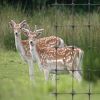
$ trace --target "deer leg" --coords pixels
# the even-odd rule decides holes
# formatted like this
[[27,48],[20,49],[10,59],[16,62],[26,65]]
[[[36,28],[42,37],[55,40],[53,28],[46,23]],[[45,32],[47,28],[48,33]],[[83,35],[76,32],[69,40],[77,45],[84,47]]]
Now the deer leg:
[[69,72],[74,78],[80,82],[82,79],[82,78],[79,72],[77,67],[77,63],[78,63],[76,59],[75,58],[72,64],[72,65],[67,66],[67,68]]
[[34,80],[34,71],[33,64],[33,60],[30,59],[29,61],[28,59],[29,71],[30,80]]
[[56,79],[56,74],[53,74],[52,77],[52,81],[55,81]]
[[45,80],[48,80],[49,76],[49,71],[47,69],[43,69],[45,78]]
[[55,85],[56,83],[56,77],[57,79],[56,74],[53,74],[52,77],[52,84]]
[[79,60],[78,67],[80,71],[81,76],[82,74],[82,69],[83,57],[84,53],[83,50],[80,54]]
[[39,68],[42,73],[43,67],[44,66],[40,63],[38,63]]
[[80,67],[81,61],[80,63],[82,55],[80,57],[76,57],[73,62],[75,67],[75,71],[76,70],[73,74],[75,78],[79,81],[83,80],[82,79],[81,72],[81,65]]

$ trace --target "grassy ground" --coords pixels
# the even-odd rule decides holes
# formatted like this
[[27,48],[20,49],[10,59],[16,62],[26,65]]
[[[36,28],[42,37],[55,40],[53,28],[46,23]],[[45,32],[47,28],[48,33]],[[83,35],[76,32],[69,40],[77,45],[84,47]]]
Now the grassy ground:
[[[16,9],[9,6],[5,6],[3,9],[1,6],[0,13],[0,48],[3,48],[2,50],[0,49],[0,100],[55,100],[55,96],[50,93],[55,92],[55,86],[53,82],[52,84],[52,81],[45,82],[43,73],[40,72],[37,65],[35,63],[35,82],[33,83],[29,81],[28,68],[28,67],[20,58],[17,52],[10,51],[14,49],[15,45],[14,40],[14,35],[12,31],[10,29],[8,23],[11,19],[16,20],[14,21],[19,22],[25,19],[27,21],[33,31],[35,24],[45,29],[44,34],[43,32],[42,37],[45,36],[56,35],[56,32],[54,27],[55,23],[55,15],[54,8],[53,8],[46,10],[37,11],[33,11],[31,15],[30,16],[27,12],[26,14],[21,11],[19,6],[17,9]],[[57,36],[58,36],[64,39],[65,43],[69,45],[73,45],[73,44],[83,49],[84,51],[83,69],[84,79],[88,79],[88,72],[84,71],[89,68],[93,70],[98,70],[95,72],[92,71],[90,74],[91,78],[91,80],[95,80],[94,84],[91,81],[91,92],[100,92],[100,79],[99,81],[100,75],[100,71],[99,73],[100,67],[100,54],[99,50],[100,46],[99,40],[100,42],[100,26],[99,28],[100,20],[100,15],[98,11],[94,11],[90,13],[90,23],[92,26],[89,32],[89,30],[88,26],[84,27],[84,25],[88,25],[89,18],[87,12],[77,12],[76,10],[74,17],[74,24],[79,26],[74,28],[74,30],[70,27],[73,23],[73,18],[69,9],[65,10],[66,9],[59,9],[61,10],[56,10],[56,15],[57,25],[60,26],[60,25],[65,27],[58,27],[57,30]],[[70,75],[64,75],[57,77],[59,78],[57,87],[58,87],[57,91],[60,92],[71,92],[72,88],[72,80]],[[74,80],[74,87],[76,92],[88,92],[88,82],[84,80],[80,83],[79,83]],[[58,96],[58,100],[71,100],[71,97],[72,98],[70,94],[65,95],[65,94]],[[84,94],[85,95],[76,95],[74,100],[84,100],[88,100],[88,95]],[[95,94],[91,96],[91,100],[99,100],[100,96]],[[7,50],[8,48],[9,50],[8,52]]]
[[[35,63],[35,80],[34,82],[30,82],[28,72],[28,67],[20,58],[20,57],[17,52],[8,51],[2,50],[0,50],[0,100],[56,100],[55,97],[55,96],[51,94],[51,93],[56,91],[56,87],[54,82],[50,80],[51,81],[46,82],[44,79],[43,73],[39,71],[38,67]],[[57,91],[61,93],[70,93],[72,90],[72,79],[70,75],[60,75],[62,76],[58,76],[58,80],[59,79],[57,83]],[[80,83],[78,83],[75,79],[74,81],[74,89],[76,93],[79,92],[83,93],[87,93],[88,91],[89,83],[84,80]],[[100,94],[100,80],[99,80],[95,83],[90,82],[91,86],[91,92],[97,93],[99,92]],[[88,100],[88,96],[89,95],[85,94],[74,95],[74,100],[80,100],[81,97],[81,100]],[[72,98],[70,94],[61,94],[63,95],[58,95],[58,99],[57,100],[71,100],[71,98]],[[99,94],[95,94],[91,96],[91,100],[99,100],[100,96]]]
[[[34,31],[34,25],[37,25],[39,29],[40,28],[44,28],[45,30],[41,37],[53,35],[56,35],[62,38],[67,45],[74,45],[80,47],[84,52],[84,64],[83,69],[86,70],[89,68],[89,69],[93,69],[97,70],[100,69],[99,64],[100,66],[100,54],[99,49],[100,45],[99,40],[100,42],[100,33],[99,35],[100,30],[99,26],[100,24],[100,15],[98,11],[94,11],[90,13],[90,22],[91,26],[89,31],[88,25],[89,21],[89,17],[87,12],[79,12],[75,11],[74,20],[74,25],[77,27],[74,27],[74,30],[69,26],[73,25],[73,18],[71,12],[71,10],[67,9],[62,9],[56,10],[53,8],[45,10],[35,11],[33,11],[31,15],[27,13],[22,13],[24,12],[20,10],[20,6],[16,9],[9,6],[7,6],[3,8],[0,11],[0,23],[1,21],[0,28],[0,37],[3,37],[1,38],[0,39],[0,47],[12,50],[15,49],[14,36],[12,29],[10,29],[8,22],[12,19],[16,21],[17,23],[25,19],[29,25],[32,31],[33,29]],[[91,72],[91,79],[93,80],[99,77],[100,77],[100,73],[98,72],[94,72],[96,73]],[[57,22],[57,33],[54,26],[55,24],[55,19]],[[88,73],[84,73],[84,78],[86,79]],[[56,18],[55,16],[56,13]],[[60,26],[62,27],[59,27]]]
[[[50,87],[50,84],[46,84],[44,81],[44,77],[43,77],[42,73],[39,72],[38,67],[37,69],[36,67],[35,73],[36,77],[35,77],[36,79],[33,85],[32,82],[30,82],[28,74],[28,67],[20,58],[17,53],[8,51],[9,52],[0,52],[0,100],[51,100],[52,96],[48,93],[51,92],[51,88],[52,90],[54,89]],[[35,66],[37,67],[37,65]]]

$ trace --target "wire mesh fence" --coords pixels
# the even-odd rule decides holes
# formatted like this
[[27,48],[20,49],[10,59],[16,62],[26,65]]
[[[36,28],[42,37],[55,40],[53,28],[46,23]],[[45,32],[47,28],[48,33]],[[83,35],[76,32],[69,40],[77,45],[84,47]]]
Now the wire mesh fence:
[[[72,71],[72,77],[74,73],[78,71],[82,72],[83,81],[79,84],[74,78],[64,74],[64,78],[63,79],[63,75],[57,75],[60,70],[56,70],[58,66],[56,58],[56,66],[55,73],[56,71],[55,85],[51,86],[52,83],[50,79],[50,84],[45,84],[44,75],[42,78],[42,75],[37,66],[37,64],[35,65],[36,67],[34,71],[35,75],[36,82],[35,86],[30,86],[28,67],[28,65],[23,62],[18,54],[18,51],[16,52],[9,51],[5,50],[5,51],[0,48],[1,52],[0,53],[0,91],[0,100],[4,100],[4,98],[6,98],[5,100],[9,99],[9,98],[14,100],[18,99],[24,100],[22,99],[29,100],[52,100],[84,100],[99,100],[100,96],[100,91],[98,85],[96,88],[96,80],[100,79],[100,51],[99,53],[100,46],[99,39],[100,41],[99,35],[100,37],[100,24],[99,20],[100,16],[99,14],[100,10],[100,3],[92,3],[92,0],[86,0],[88,1],[83,4],[84,3],[76,3],[75,0],[72,0],[72,3],[68,4],[63,4],[56,2],[59,0],[56,0],[54,4],[51,4],[52,7],[50,9],[45,7],[41,10],[35,11],[33,16],[28,15],[20,15],[23,13],[22,12],[14,14],[13,12],[17,12],[16,11],[15,8],[12,13],[11,13],[11,7],[9,12],[9,13],[2,11],[3,17],[0,15],[2,23],[3,23],[0,28],[2,33],[6,33],[2,35],[0,35],[1,37],[5,36],[5,45],[10,46],[12,47],[9,49],[13,49],[15,45],[14,40],[14,36],[13,32],[11,33],[10,28],[6,25],[8,21],[10,21],[12,17],[18,20],[22,20],[25,17],[29,23],[30,26],[34,28],[33,24],[37,24],[43,27],[45,30],[43,36],[56,35],[56,37],[59,37],[63,39],[66,45],[71,46],[72,50],[73,50],[77,47],[81,48],[84,52],[83,66],[82,70],[65,70],[68,71]],[[6,14],[11,17],[5,17]],[[85,80],[87,80],[85,84],[84,83]],[[48,95],[49,93],[54,95]],[[19,16],[22,16],[21,19]],[[1,42],[3,42],[2,39]],[[93,83],[94,81],[95,85]],[[5,19],[2,18],[4,17]],[[5,21],[5,26],[4,24]],[[10,32],[11,34],[9,35]]]
[[[59,7],[61,8],[65,7],[69,7],[70,11],[71,10],[70,14],[71,20],[71,24],[65,24],[67,25],[59,24],[59,20],[56,18],[61,15],[57,13],[57,10],[55,10],[55,26],[54,24],[56,36],[58,36],[59,28],[66,27],[66,28],[69,27],[71,28],[71,45],[74,46],[76,45],[74,41],[74,35],[76,34],[75,29],[76,27],[80,28],[81,27],[86,27],[88,30],[87,36],[89,41],[91,41],[91,35],[90,35],[92,31],[92,29],[91,31],[92,27],[97,26],[99,26],[99,23],[98,25],[94,24],[94,25],[90,22],[92,22],[91,17],[91,12],[93,9],[93,7],[99,7],[100,5],[100,4],[96,3],[91,3],[91,0],[88,0],[87,3],[79,4],[80,3],[75,3],[75,0],[72,0],[72,3],[70,4],[60,4],[56,1],[58,0],[55,0],[55,3],[51,5],[55,7],[55,9],[59,9]],[[57,62],[56,65],[56,77],[55,82],[56,80],[55,89],[56,87],[55,92],[52,93],[55,95],[55,100],[63,100],[58,97],[60,96],[59,95],[61,96],[66,95],[65,99],[64,100],[67,100],[67,96],[70,95],[71,95],[71,96],[70,100],[77,100],[76,97],[77,99],[77,95],[81,95],[83,97],[83,99],[81,98],[79,99],[85,100],[84,97],[82,95],[87,96],[87,99],[86,100],[95,100],[97,99],[92,97],[95,95],[100,95],[100,91],[94,91],[92,90],[91,79],[91,73],[99,73],[100,69],[95,69],[97,68],[92,69],[91,66],[87,65],[85,66],[87,66],[85,70],[84,68],[84,72],[87,73],[88,87],[89,88],[85,91],[80,91],[82,92],[77,91],[77,89],[76,89],[74,81],[75,81],[73,77],[72,78],[71,85],[72,87],[70,91],[68,92],[60,92],[58,88],[59,80],[61,79],[58,79],[58,75],[57,72],[58,74],[57,66]],[[77,6],[84,7],[86,8],[88,22],[82,25],[82,26],[78,24],[76,24],[75,15]],[[87,46],[87,50],[91,51],[91,50],[99,48],[99,47],[92,45],[93,46],[86,44]],[[70,70],[72,71],[72,77],[74,73],[74,72],[79,70]],[[83,73],[83,68],[82,70],[79,71],[82,71]],[[81,47],[81,45],[78,46]]]

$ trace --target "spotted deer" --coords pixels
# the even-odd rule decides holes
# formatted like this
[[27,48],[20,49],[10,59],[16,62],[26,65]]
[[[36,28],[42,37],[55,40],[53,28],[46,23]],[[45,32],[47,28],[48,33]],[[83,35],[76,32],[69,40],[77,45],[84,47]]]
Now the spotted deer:
[[[27,33],[30,47],[30,51],[33,56],[34,54],[37,62],[38,62],[39,66],[42,66],[44,72],[45,78],[47,81],[49,77],[50,72],[51,73],[55,73],[57,70],[57,74],[59,72],[65,72],[66,69],[70,74],[71,74],[79,81],[81,81],[82,78],[81,77],[80,71],[79,71],[81,67],[82,59],[83,55],[83,51],[80,49],[76,47],[75,48],[71,47],[66,47],[56,48],[48,46],[49,45],[44,43],[43,45],[42,42],[40,42],[40,39],[37,39],[38,35],[35,35],[35,36],[31,34],[29,30],[24,29],[24,33],[25,32]],[[45,44],[45,47],[44,45]]]
[[40,32],[44,30],[42,29],[37,29],[37,27],[35,24],[35,30],[33,32],[28,29],[24,28],[23,27],[24,34],[27,38],[28,37],[28,33],[31,33],[29,34],[34,36],[32,37],[37,37],[38,40],[39,38],[39,44],[40,44],[42,48],[46,46],[50,47],[54,47],[59,48],[60,47],[64,47],[65,44],[64,43],[63,39],[61,39],[61,38],[56,36],[52,36],[40,38],[38,37],[40,36],[42,32]]
[[[30,52],[30,49],[28,40],[22,40],[21,38],[22,28],[27,28],[28,27],[29,29],[28,23],[27,25],[26,20],[24,20],[20,23],[18,25],[15,21],[11,20],[9,23],[10,27],[13,29],[15,38],[15,44],[16,48],[19,53],[21,57],[29,66],[29,70],[30,80],[33,80],[34,75],[32,74],[34,74],[33,71],[34,73],[33,62],[37,61],[36,60],[34,55],[34,59],[32,56]],[[36,26],[35,28],[34,35],[36,35],[40,34],[43,30],[44,29],[39,29],[37,30]],[[51,43],[51,41],[54,39],[49,38],[51,39],[49,39],[47,43],[51,45],[49,46],[55,46],[56,43],[54,42]],[[58,45],[60,46],[64,45],[62,44],[60,45],[59,43],[61,42],[57,41],[59,42]],[[49,40],[51,40],[50,42]]]
[[[30,33],[30,36],[35,37],[38,39],[37,46],[38,44],[42,51],[45,47],[55,47],[55,48],[59,47],[57,48],[64,47],[65,44],[64,43],[63,39],[60,38],[55,36],[52,36],[40,38],[39,37],[41,33],[41,31],[39,31],[43,29],[41,29],[37,30],[36,26],[35,29],[36,30],[40,32],[33,31],[35,32],[33,32],[27,29],[23,28],[23,32],[25,36],[29,37],[28,33]],[[40,61],[36,62],[38,63],[40,69],[42,70],[42,66]],[[36,59],[36,55],[32,53],[31,54],[33,59]],[[30,47],[31,49],[31,46]]]
[[13,29],[15,38],[15,44],[16,48],[19,53],[21,57],[29,66],[29,72],[30,80],[33,80],[34,78],[34,77],[33,73],[34,75],[33,71],[34,71],[33,67],[33,63],[34,59],[33,61],[30,51],[28,40],[22,40],[21,38],[21,34],[22,28],[26,28],[28,26],[26,22],[26,20],[24,20],[20,23],[18,25],[15,21],[11,20],[9,23],[10,27]]

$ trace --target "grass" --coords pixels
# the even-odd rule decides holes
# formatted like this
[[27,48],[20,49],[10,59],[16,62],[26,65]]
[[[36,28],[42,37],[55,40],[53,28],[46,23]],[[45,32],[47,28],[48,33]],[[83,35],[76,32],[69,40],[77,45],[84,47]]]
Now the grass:
[[[0,50],[0,100],[55,100],[55,96],[50,93],[52,93],[56,91],[56,88],[55,83],[51,80],[50,79],[47,83],[44,79],[44,76],[42,72],[39,71],[37,64],[35,64],[35,81],[33,82],[29,81],[28,68],[27,64],[24,63],[20,58],[20,57],[17,52],[8,51],[4,50]],[[64,93],[70,93],[72,90],[72,79],[70,75],[60,75],[62,76],[58,76],[57,88],[57,92]],[[75,79],[74,82],[74,89],[76,93],[78,92],[84,93],[88,92],[88,86],[89,88],[88,82],[84,80],[80,83],[78,83]],[[100,80],[99,79],[96,83],[92,83],[91,81],[91,92],[97,93],[99,92],[100,94],[100,83],[99,85]],[[71,100],[71,95],[69,94],[64,94],[62,95],[58,95],[58,99],[56,100]],[[88,95],[83,95],[83,94],[81,95],[77,95],[75,96],[75,100],[80,100],[81,97],[81,100],[88,100]],[[99,100],[100,96],[100,95],[96,94],[91,96],[93,98],[90,100]]]
[[0,62],[1,60],[0,65],[0,100],[41,100],[41,97],[44,100],[50,100],[52,99],[48,99],[52,97],[48,94],[50,91],[49,83],[48,86],[44,81],[44,79],[42,73],[39,72],[38,67],[35,71],[36,79],[36,83],[34,83],[34,85],[30,82],[28,72],[28,66],[21,60],[19,56],[16,52],[12,52],[8,51],[9,52],[2,52],[1,50],[0,55]]
[[[0,39],[0,47],[3,48],[10,50],[15,50],[14,35],[12,29],[10,29],[8,22],[12,19],[16,21],[17,23],[25,19],[28,23],[32,31],[33,29],[34,31],[34,25],[37,25],[39,29],[40,28],[44,28],[45,30],[41,37],[53,35],[56,35],[55,24],[55,20],[57,20],[57,26],[58,24],[57,31],[57,36],[61,37],[67,45],[74,45],[79,47],[84,50],[84,64],[83,69],[86,70],[89,68],[90,69],[99,69],[100,61],[100,54],[99,49],[100,45],[99,40],[100,42],[100,33],[99,35],[100,30],[99,26],[100,22],[100,15],[98,11],[92,11],[90,14],[90,24],[92,25],[90,28],[90,32],[88,27],[83,25],[88,25],[89,20],[87,12],[81,12],[75,11],[74,20],[74,25],[78,25],[78,27],[75,27],[74,30],[70,27],[73,23],[73,18],[69,9],[62,8],[62,9],[55,10],[54,8],[48,9],[47,10],[33,11],[31,15],[20,10],[20,7],[15,8],[17,9],[10,7],[12,6],[7,6],[3,8],[0,11],[0,23],[1,21],[0,28],[0,37],[3,37],[1,38]],[[100,78],[100,74],[99,72],[95,73],[91,72],[91,76],[93,76],[91,79],[93,80],[98,78],[99,76]],[[87,73],[84,73],[84,78],[87,79]],[[65,26],[63,27],[58,27],[60,26]],[[56,13],[56,17],[55,15]]]
[[[27,13],[22,13],[24,12],[20,10],[20,7],[16,8],[17,9],[10,7],[12,6],[5,6],[3,9],[1,6],[0,15],[0,48],[4,48],[0,50],[0,100],[55,100],[55,96],[50,93],[56,91],[54,83],[52,83],[52,81],[45,82],[43,73],[39,71],[37,64],[35,64],[35,81],[34,83],[30,82],[28,72],[28,67],[20,58],[20,57],[17,52],[11,51],[16,49],[15,48],[14,37],[13,31],[9,28],[8,22],[12,19],[18,22],[22,21],[22,20],[26,19],[32,30],[34,29],[34,25],[38,25],[38,27],[42,28],[46,29],[45,30],[41,37],[45,36],[56,35],[56,31],[54,26],[55,24],[55,18],[56,18],[58,26],[64,26],[64,27],[57,27],[57,36],[58,36],[64,39],[65,43],[68,45],[75,45],[83,49],[84,50],[83,71],[83,79],[82,83],[78,83],[78,82],[74,80],[74,87],[76,92],[88,92],[88,80],[88,74],[86,71],[89,67],[89,69],[93,70],[90,72],[91,80],[95,82],[91,82],[91,92],[99,92],[100,94],[100,71],[99,73],[100,67],[100,54],[99,50],[100,46],[99,40],[100,42],[100,29],[98,25],[100,24],[100,15],[98,11],[94,11],[90,13],[91,17],[90,18],[90,24],[93,25],[90,29],[90,33],[88,28],[83,26],[88,24],[88,13],[86,12],[77,12],[76,10],[74,17],[74,24],[79,26],[80,27],[75,27],[73,32],[72,27],[67,27],[67,25],[72,25],[72,19],[71,12],[69,9],[65,9],[55,10],[56,12],[56,17],[55,16],[54,8],[38,11],[33,11],[31,15]],[[70,75],[61,75],[63,76],[58,76],[59,80],[58,79],[57,91],[60,92],[71,92],[72,90],[72,80]],[[71,95],[67,94],[68,95],[63,94],[58,96],[58,100],[71,100]],[[74,100],[84,100],[88,100],[88,95],[76,95]],[[95,94],[91,96],[91,100],[99,100],[100,96]],[[94,70],[98,70],[96,72],[92,71]]]

